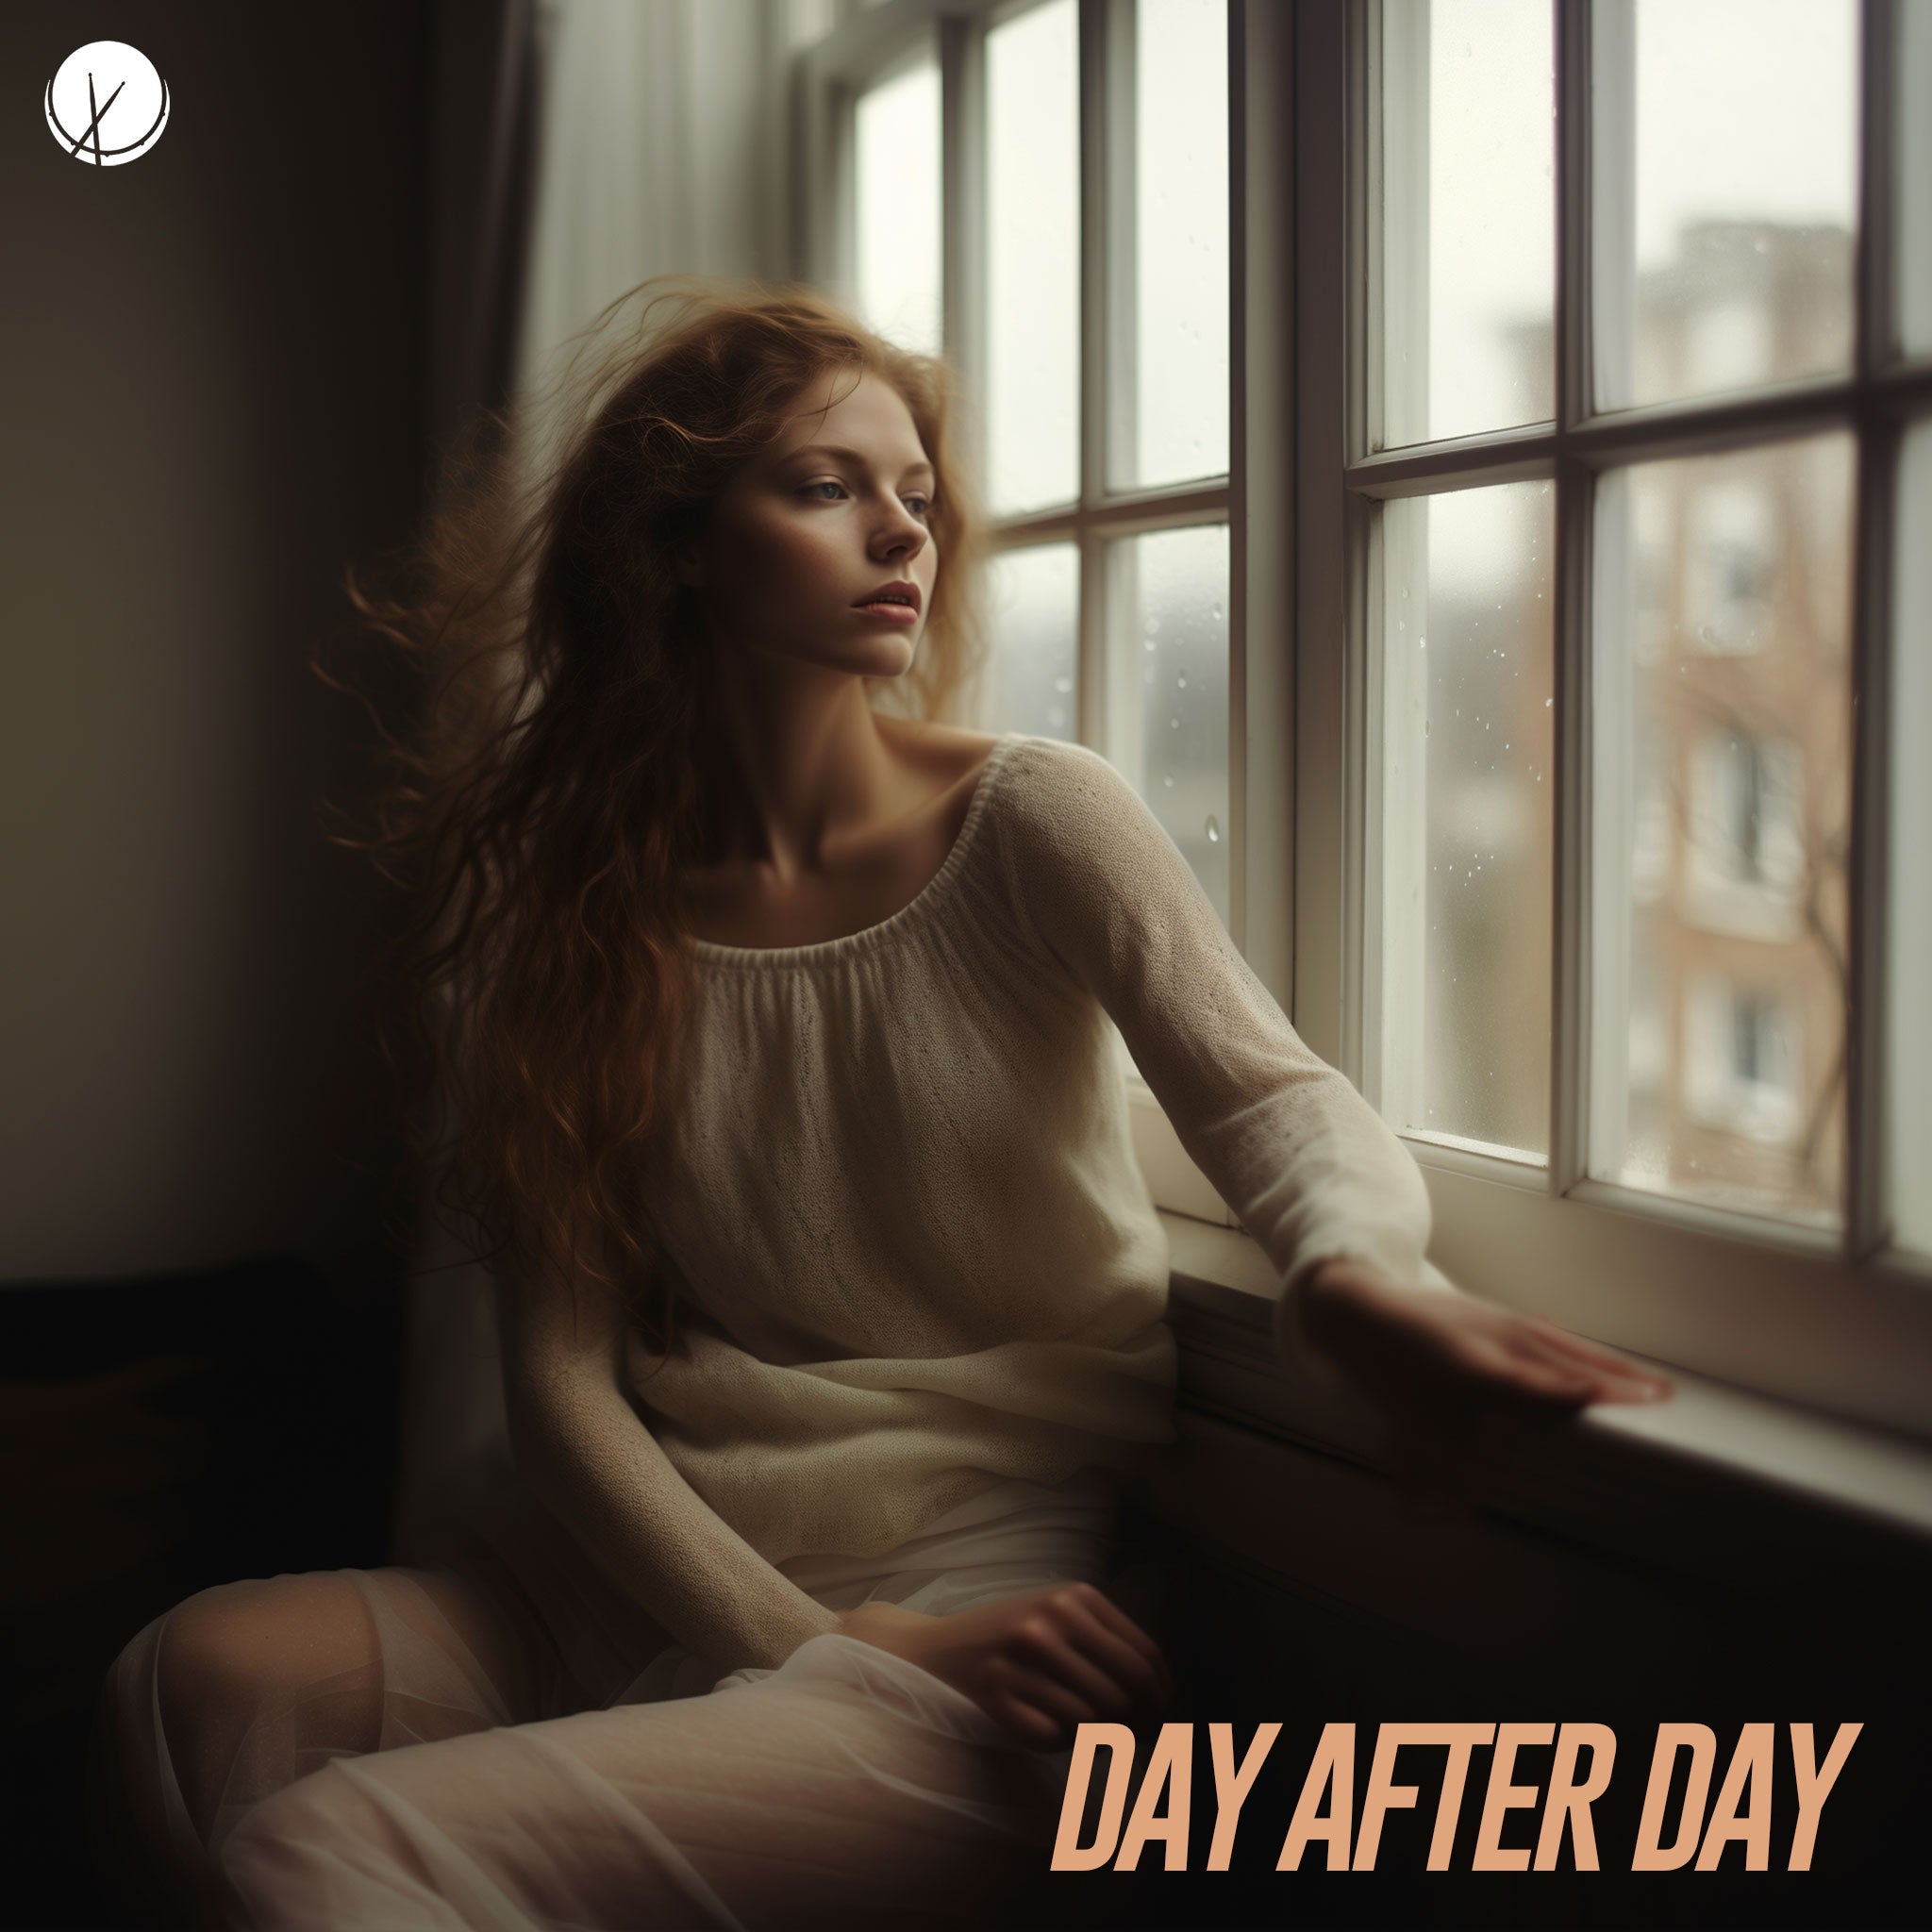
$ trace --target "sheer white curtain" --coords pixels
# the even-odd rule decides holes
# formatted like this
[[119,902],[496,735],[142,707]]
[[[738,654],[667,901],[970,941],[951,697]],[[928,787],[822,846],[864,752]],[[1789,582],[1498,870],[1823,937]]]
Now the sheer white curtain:
[[677,270],[730,275],[774,276],[785,274],[785,7],[776,0],[540,0],[538,30],[542,95],[534,232],[521,337],[519,377],[525,386],[547,370],[553,351],[614,298],[648,276]]
[[[784,64],[791,31],[786,0],[538,0],[536,175],[516,359],[517,388],[541,385],[560,346],[609,302],[649,276],[675,271],[770,278],[786,275]],[[489,1275],[475,1265],[444,1266],[460,1256],[458,1245],[425,1216],[412,1286],[393,1558],[415,1561],[426,1524],[450,1499],[449,1484],[464,1470],[486,1474],[503,1443],[502,1400]]]

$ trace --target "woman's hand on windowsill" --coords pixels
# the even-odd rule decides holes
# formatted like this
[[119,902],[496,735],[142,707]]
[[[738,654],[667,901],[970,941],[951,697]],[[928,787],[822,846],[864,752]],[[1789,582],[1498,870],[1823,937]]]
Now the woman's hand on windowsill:
[[1544,1316],[1524,1314],[1468,1296],[1406,1285],[1350,1257],[1324,1261],[1304,1283],[1303,1333],[1388,1419],[1397,1488],[1414,1504],[1471,1507],[1489,1469],[1536,1436],[1594,1402],[1641,1403],[1669,1398],[1672,1382],[1597,1343],[1573,1334]]

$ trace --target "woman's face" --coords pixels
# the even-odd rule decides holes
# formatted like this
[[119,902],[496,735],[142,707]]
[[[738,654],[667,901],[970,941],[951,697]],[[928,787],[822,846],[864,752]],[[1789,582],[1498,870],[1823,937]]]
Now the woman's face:
[[[897,676],[908,670],[928,618],[939,562],[930,524],[935,475],[907,405],[894,387],[869,374],[856,383],[849,370],[827,373],[807,388],[777,439],[745,468],[718,500],[685,575],[698,589],[712,637],[740,647],[858,675]],[[907,604],[866,607],[873,594],[894,583]]]

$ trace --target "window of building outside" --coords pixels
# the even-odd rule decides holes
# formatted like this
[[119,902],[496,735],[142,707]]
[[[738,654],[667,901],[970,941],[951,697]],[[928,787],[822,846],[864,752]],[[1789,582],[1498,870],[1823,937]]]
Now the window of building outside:
[[[1932,1024],[1916,993],[1932,931],[1932,224],[1922,100],[1932,96],[1932,8],[1876,0],[885,0],[806,53],[807,271],[917,347],[941,340],[967,376],[997,531],[995,652],[979,722],[1079,740],[1105,753],[1143,794],[1303,1038],[1358,1083],[1426,1169],[1443,1264],[1463,1284],[1656,1357],[1858,1417],[1924,1430],[1932,1343],[1932,1211],[1917,1180],[1932,1155]],[[1159,1206],[1226,1224],[1230,1217],[1139,1090],[1137,1143]]]

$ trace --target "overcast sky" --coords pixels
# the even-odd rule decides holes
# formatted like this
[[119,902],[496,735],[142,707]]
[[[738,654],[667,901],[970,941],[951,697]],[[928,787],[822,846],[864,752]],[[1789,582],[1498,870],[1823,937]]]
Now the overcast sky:
[[[1638,89],[1637,250],[1640,269],[1670,259],[1684,224],[1714,214],[1851,225],[1855,206],[1857,8],[1854,0],[1640,0],[1635,8]],[[1491,332],[1500,321],[1550,313],[1554,192],[1550,8],[1546,0],[1432,0],[1431,18],[1431,380],[1433,434],[1452,434],[1523,420],[1521,392]]]

